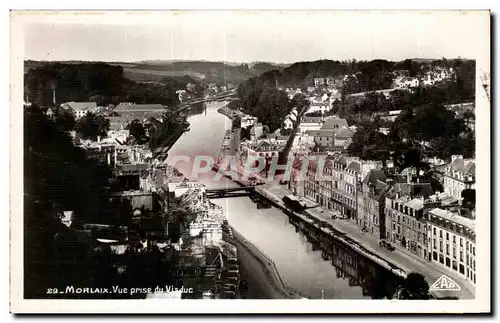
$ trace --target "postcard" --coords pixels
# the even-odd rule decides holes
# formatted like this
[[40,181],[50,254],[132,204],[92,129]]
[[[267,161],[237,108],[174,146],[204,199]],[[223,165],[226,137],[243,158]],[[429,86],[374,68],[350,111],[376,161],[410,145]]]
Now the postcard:
[[399,11],[281,10],[171,11],[11,11],[11,260],[11,312],[22,313],[490,313],[490,11]]

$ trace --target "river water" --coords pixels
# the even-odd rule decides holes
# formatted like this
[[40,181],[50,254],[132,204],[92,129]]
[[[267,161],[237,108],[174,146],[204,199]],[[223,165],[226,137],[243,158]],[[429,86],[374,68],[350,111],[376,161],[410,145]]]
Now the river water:
[[[225,215],[232,226],[274,261],[282,278],[287,285],[308,298],[343,299],[356,299],[363,298],[361,286],[350,286],[347,279],[337,278],[336,268],[328,261],[322,260],[320,251],[313,251],[311,246],[302,234],[295,232],[295,228],[288,222],[288,218],[281,210],[274,207],[268,208],[260,208],[247,197],[234,197],[236,198],[216,199],[212,201],[225,209]],[[190,157],[191,161],[197,155],[217,156],[226,130],[231,128],[231,120],[216,111],[224,104],[221,102],[206,103],[206,109],[199,109],[187,118],[191,126],[190,131],[183,134],[170,150],[167,162],[172,163],[174,157],[182,155]],[[214,172],[205,173],[201,175],[193,174],[192,169],[192,163],[177,162],[175,166],[186,176],[196,178],[209,188],[236,187],[238,185],[225,177],[216,182]]]

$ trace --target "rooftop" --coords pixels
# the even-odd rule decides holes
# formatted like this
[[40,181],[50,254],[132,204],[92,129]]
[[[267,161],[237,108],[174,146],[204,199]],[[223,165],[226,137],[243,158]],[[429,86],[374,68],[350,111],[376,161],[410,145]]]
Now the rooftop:
[[97,108],[97,103],[95,102],[77,102],[71,101],[73,102],[67,102],[60,105],[64,108],[70,108],[76,111],[88,110]]
[[453,160],[450,164],[451,169],[455,171],[462,172],[467,175],[475,175],[475,162],[472,160],[468,160],[461,158],[463,157],[458,157]]
[[346,120],[347,119],[335,118],[329,118],[327,119],[326,119],[322,127],[322,129],[335,129],[343,127],[348,128],[349,126]]
[[137,104],[125,103],[121,103],[113,110],[117,112],[138,111],[149,111],[164,110],[164,107],[160,104]]
[[460,216],[458,213],[452,212],[438,208],[435,208],[431,210],[430,209],[429,213],[447,220],[454,222],[470,229],[474,231],[475,229],[475,221],[471,219],[464,217]]

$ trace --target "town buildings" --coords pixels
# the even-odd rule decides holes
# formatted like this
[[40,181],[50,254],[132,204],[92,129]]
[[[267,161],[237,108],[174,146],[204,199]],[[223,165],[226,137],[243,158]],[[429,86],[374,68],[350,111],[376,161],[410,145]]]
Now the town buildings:
[[283,150],[286,144],[286,141],[279,140],[273,139],[259,139],[261,140],[248,141],[242,142],[240,147],[241,153],[241,158],[242,162],[246,162],[247,158],[254,158],[254,161],[260,157],[265,159],[275,157],[279,157],[279,153]]
[[251,116],[245,115],[240,118],[240,127],[243,128],[252,127],[256,122],[257,124],[257,118]]
[[303,116],[300,121],[299,130],[300,134],[302,134],[309,130],[315,131],[320,130],[323,125],[323,118],[321,117],[315,117]]
[[256,122],[250,130],[250,140],[253,141],[254,141],[260,138],[264,133],[263,124],[259,122],[257,124]]
[[385,239],[385,227],[386,223],[385,218],[385,195],[389,187],[386,183],[387,177],[381,169],[377,168],[378,169],[371,169],[362,181],[358,184],[357,211],[358,212],[357,221],[359,226],[368,232],[382,239]]
[[297,109],[298,108],[293,108],[290,112],[285,119],[283,123],[283,128],[286,129],[293,129],[297,121],[298,114]]
[[460,155],[456,155],[451,157],[451,163],[444,167],[443,175],[444,179],[444,183],[443,184],[445,193],[450,196],[460,200],[462,199],[462,191],[466,189],[475,189],[475,164],[474,160],[469,160],[465,159]]
[[[340,217],[355,220],[357,216],[357,206],[358,182],[362,167],[362,162],[356,158],[341,156],[331,156],[326,159],[322,170],[317,169],[320,164],[317,160],[310,160],[304,182],[304,196],[314,201],[324,208],[338,213]],[[378,165],[369,161],[367,164],[374,168]]]
[[416,183],[412,181],[412,173],[408,171],[406,183],[394,183],[387,193],[385,199],[385,210],[386,228],[385,239],[393,243],[398,247],[403,248],[423,259],[428,259],[427,236],[427,224],[424,209],[434,206],[439,205],[439,202],[428,198],[434,194],[430,183]]
[[475,249],[476,245],[475,224],[474,220],[460,215],[457,211],[450,211],[439,208],[434,208],[428,211],[428,243],[430,254],[429,261],[440,267],[455,273],[469,280],[474,284],[476,283],[476,274]]
[[95,112],[97,108],[97,103],[95,102],[75,102],[71,101],[73,102],[68,102],[61,104],[61,107],[74,113],[75,119],[78,119],[84,116],[90,112]]

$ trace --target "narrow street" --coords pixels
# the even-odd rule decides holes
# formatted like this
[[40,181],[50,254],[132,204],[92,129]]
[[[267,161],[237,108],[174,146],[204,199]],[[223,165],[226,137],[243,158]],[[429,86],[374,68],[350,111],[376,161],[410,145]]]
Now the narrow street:
[[[430,286],[444,274],[458,283],[461,288],[461,291],[445,291],[435,292],[435,295],[441,298],[452,297],[457,297],[461,299],[474,299],[474,286],[469,282],[453,273],[437,268],[421,259],[416,258],[416,256],[411,255],[409,251],[404,251],[396,246],[396,250],[392,252],[379,247],[379,239],[375,236],[368,233],[362,233],[360,229],[356,224],[343,219],[332,219],[333,212],[318,207],[305,210],[305,213],[320,220],[325,221],[331,224],[337,229],[345,233],[375,255],[391,262],[401,268],[407,273],[414,272],[419,272],[425,276]],[[275,181],[268,181],[263,188],[270,194],[275,196],[280,200],[286,195],[292,194],[287,188],[279,184]]]

